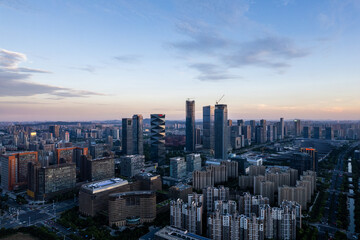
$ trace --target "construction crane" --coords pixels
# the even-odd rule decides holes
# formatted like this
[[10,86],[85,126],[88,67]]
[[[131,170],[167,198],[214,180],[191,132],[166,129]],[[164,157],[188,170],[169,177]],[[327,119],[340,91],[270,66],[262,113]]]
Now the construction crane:
[[216,101],[216,105],[222,100],[225,95],[226,94],[223,94],[220,99]]

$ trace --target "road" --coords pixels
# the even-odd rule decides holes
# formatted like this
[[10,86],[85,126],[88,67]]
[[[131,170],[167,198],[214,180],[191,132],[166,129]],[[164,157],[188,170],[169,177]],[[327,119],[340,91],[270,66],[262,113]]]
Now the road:
[[312,225],[318,227],[320,234],[324,234],[326,232],[333,234],[337,231],[342,231],[349,236],[351,235],[350,232],[345,231],[338,228],[336,223],[338,219],[337,218],[338,201],[338,197],[340,193],[347,194],[342,192],[341,189],[343,178],[348,176],[346,174],[344,175],[343,169],[344,159],[345,155],[360,144],[359,142],[355,142],[345,151],[340,153],[338,157],[336,166],[332,173],[331,182],[330,186],[327,190],[329,197],[326,202],[325,207],[324,216],[321,223],[311,224]]
[[63,212],[76,206],[78,204],[72,200],[68,200],[60,202],[54,204],[34,205],[19,205],[11,199],[9,199],[8,203],[10,207],[9,211],[5,215],[0,218],[0,228],[4,227],[5,228],[15,228],[23,226],[27,226],[36,225],[39,223],[43,223],[50,220],[58,217]]

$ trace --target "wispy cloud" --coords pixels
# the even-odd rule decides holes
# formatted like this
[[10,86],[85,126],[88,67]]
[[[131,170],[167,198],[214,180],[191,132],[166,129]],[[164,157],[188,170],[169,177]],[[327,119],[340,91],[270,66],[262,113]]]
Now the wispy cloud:
[[289,61],[293,59],[307,56],[310,52],[306,49],[302,49],[297,47],[291,40],[287,38],[269,37],[258,39],[240,44],[240,49],[233,54],[223,57],[224,63],[230,67],[234,68],[243,66],[248,65],[253,65],[265,67],[276,68],[282,68],[290,66]]
[[27,60],[26,54],[6,50],[4,49],[0,49],[0,97],[9,96],[31,96],[41,94],[46,94],[55,96],[60,97],[87,97],[93,95],[103,95],[98,93],[73,89],[37,83],[29,81],[33,73],[38,73],[42,74],[50,72],[44,70],[27,68],[25,67],[18,67],[19,64]]
[[71,67],[71,69],[74,69],[83,71],[91,73],[95,73],[95,72],[97,68],[95,66],[91,65],[85,65],[87,66],[79,67]]
[[169,44],[176,49],[183,51],[190,52],[211,53],[216,50],[227,47],[229,44],[228,40],[221,37],[218,33],[211,29],[206,25],[197,23],[182,22],[176,25],[177,31],[188,38],[187,40],[180,41]]
[[18,64],[23,61],[26,61],[27,59],[26,55],[21,53],[9,51],[4,49],[0,49],[0,67],[3,67],[13,69],[17,68]]
[[216,81],[228,79],[234,79],[238,77],[228,73],[229,69],[236,69],[248,66],[262,67],[275,69],[279,73],[283,73],[286,68],[290,67],[293,59],[305,57],[310,54],[309,49],[298,47],[291,38],[279,37],[274,35],[270,35],[252,40],[248,41],[241,41],[231,40],[223,37],[217,32],[211,29],[207,26],[195,24],[182,23],[177,26],[178,32],[180,32],[191,39],[178,42],[172,43],[172,46],[185,55],[194,53],[209,58],[210,62],[202,64],[190,64],[189,67],[198,70],[200,74],[197,79],[204,81]]
[[199,63],[197,64],[193,64],[189,66],[190,68],[195,69],[200,72],[200,75],[196,78],[202,81],[221,81],[231,79],[237,79],[242,78],[228,73],[225,70],[218,66],[214,64],[204,63]]
[[114,59],[120,62],[125,63],[135,63],[140,61],[140,56],[138,55],[117,55],[119,56],[115,56]]
[[295,0],[280,0],[280,3],[285,6],[286,6],[295,2]]

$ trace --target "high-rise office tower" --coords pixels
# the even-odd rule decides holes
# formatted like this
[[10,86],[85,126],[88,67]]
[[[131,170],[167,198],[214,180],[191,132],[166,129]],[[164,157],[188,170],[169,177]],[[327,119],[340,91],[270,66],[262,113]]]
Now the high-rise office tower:
[[255,129],[255,141],[258,145],[259,144],[265,143],[264,138],[264,131],[262,126],[256,126]]
[[251,126],[242,126],[242,130],[241,131],[244,136],[245,139],[250,139],[251,141]]
[[49,132],[53,134],[54,137],[58,138],[59,136],[60,130],[60,126],[58,125],[51,125],[53,126],[49,126]]
[[294,135],[295,137],[300,136],[301,132],[301,123],[299,119],[295,119],[294,122]]
[[214,149],[215,145],[214,120],[214,110],[215,110],[214,106],[204,106],[203,109],[203,145],[204,149]]
[[151,156],[152,160],[157,162],[160,164],[158,165],[163,165],[165,161],[165,114],[151,114],[151,139],[150,137],[151,143]]
[[184,158],[182,157],[172,157],[174,158],[170,158],[170,177],[177,179],[178,179],[182,178],[186,176],[186,163]]
[[290,162],[290,167],[297,170],[299,175],[302,175],[303,172],[307,170],[311,170],[312,169],[313,161],[312,157],[308,154],[299,152],[300,153],[295,153],[294,152],[293,157]]
[[312,148],[301,148],[300,152],[306,153],[310,155],[312,159],[310,170],[317,172],[318,170],[318,151],[316,149]]
[[308,126],[304,126],[303,129],[303,137],[306,138],[311,138],[310,129],[310,127]]
[[142,155],[143,153],[143,119],[142,115],[133,115],[133,117],[131,118],[123,118],[122,121],[122,148],[123,152],[127,155],[131,155],[138,154]]
[[192,172],[197,170],[201,170],[201,158],[200,154],[191,153],[191,154],[186,155],[186,171],[188,172]]
[[133,154],[136,154],[143,155],[143,116],[139,114],[135,115],[134,114],[132,118],[133,122]]
[[325,130],[325,139],[329,140],[333,140],[334,138],[334,132],[332,128],[333,127],[326,127]]
[[201,134],[201,130],[200,128],[196,128],[195,131],[195,143],[196,145],[200,145],[202,143]]
[[255,130],[256,124],[255,120],[250,120],[251,134],[251,138],[254,142],[255,139],[256,129]]
[[122,121],[122,152],[127,155],[132,155],[133,153],[133,120],[130,118],[123,118]]
[[244,120],[242,119],[238,120],[237,121],[237,125],[241,127],[244,126]]
[[284,134],[285,136],[284,130],[285,126],[284,125],[284,118],[280,118],[279,126],[278,129],[278,133],[279,139],[282,139],[280,140],[284,139]]
[[273,130],[274,132],[274,127],[273,125],[269,125],[268,127],[267,125],[267,141],[272,142],[274,141],[274,137]]
[[260,121],[260,125],[262,128],[262,134],[261,138],[262,136],[261,142],[263,143],[267,142],[267,127],[266,120],[262,119]]
[[215,105],[215,158],[220,159],[227,159],[228,139],[228,133],[229,135],[228,126],[228,114],[227,105],[225,104],[219,104]]
[[278,130],[278,128],[279,124],[276,124],[272,126],[273,130],[273,140],[275,141],[279,139]]
[[315,127],[313,128],[314,134],[314,138],[316,139],[320,139],[321,137],[321,133],[322,131],[320,127]]
[[191,152],[195,151],[195,101],[193,100],[187,100],[186,103],[186,151],[190,151]]

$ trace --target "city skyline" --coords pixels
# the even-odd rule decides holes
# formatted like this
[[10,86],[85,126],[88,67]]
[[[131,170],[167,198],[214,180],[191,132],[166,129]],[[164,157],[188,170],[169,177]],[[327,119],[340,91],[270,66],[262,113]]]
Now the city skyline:
[[122,119],[141,113],[145,119],[154,113],[166,114],[166,120],[185,120],[184,101],[188,98],[195,99],[195,119],[201,119],[203,106],[213,105],[225,93],[224,99],[219,103],[228,105],[229,119],[275,119],[352,120],[360,120],[359,70],[360,50],[357,43],[360,39],[357,23],[360,19],[360,3],[354,0],[315,1],[277,0],[256,2],[251,1],[97,1],[90,3],[86,1],[4,1],[0,2],[0,30],[4,33],[0,40],[0,121],[82,121]]

